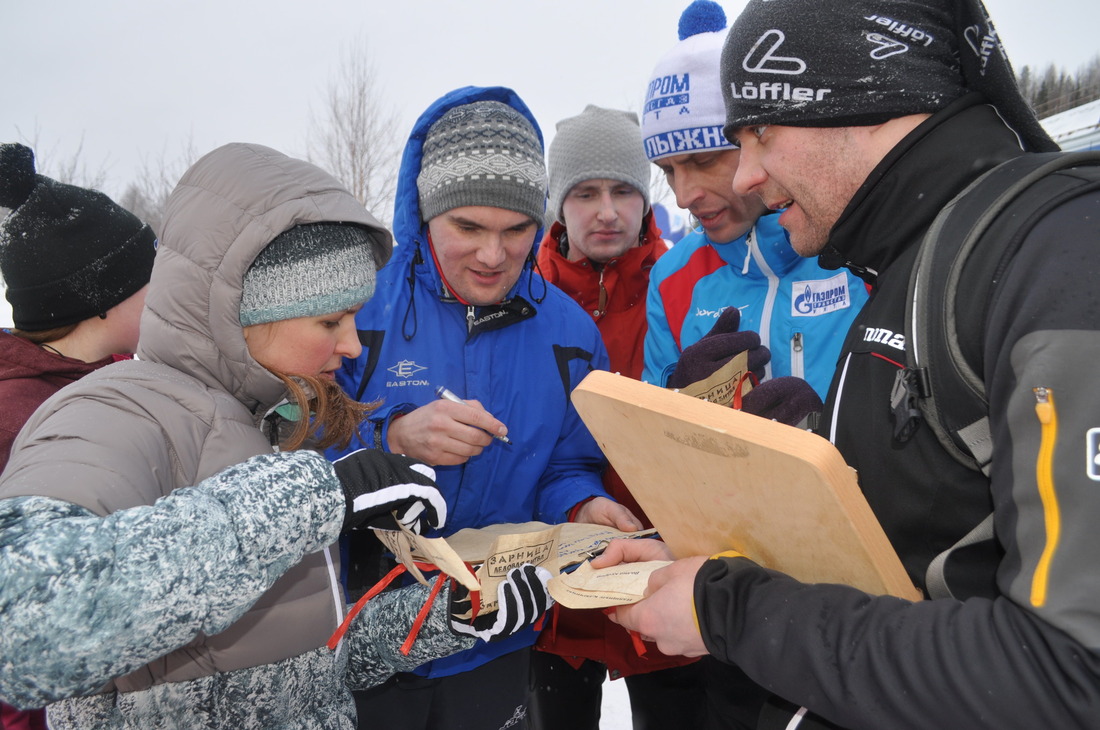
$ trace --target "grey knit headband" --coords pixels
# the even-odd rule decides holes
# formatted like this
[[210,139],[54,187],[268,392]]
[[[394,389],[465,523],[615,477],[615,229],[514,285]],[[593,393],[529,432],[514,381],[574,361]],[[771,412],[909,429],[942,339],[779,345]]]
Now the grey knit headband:
[[519,212],[541,223],[546,203],[546,174],[541,143],[532,125],[520,112],[501,102],[482,100],[452,108],[431,126],[424,140],[421,167],[417,180],[422,220],[426,222],[446,211],[462,206],[491,206]]
[[262,250],[244,276],[240,313],[241,326],[340,312],[370,299],[375,289],[376,267],[373,252],[375,244],[370,232],[360,226],[332,223],[317,223],[296,226],[281,234]]

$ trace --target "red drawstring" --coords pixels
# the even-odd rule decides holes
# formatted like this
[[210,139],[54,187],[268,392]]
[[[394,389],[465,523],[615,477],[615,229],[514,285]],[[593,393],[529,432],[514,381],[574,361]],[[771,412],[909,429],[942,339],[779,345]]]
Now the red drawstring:
[[431,591],[427,600],[418,613],[415,620],[405,641],[400,648],[401,653],[407,657],[431,608],[435,601],[438,594],[443,586],[447,581],[441,576],[437,580]]
[[[404,564],[400,564],[395,567],[356,602],[349,611],[341,624],[327,642],[329,650],[335,650],[337,646],[349,629],[351,623],[370,599],[377,595],[383,590],[397,577],[406,571]],[[420,563],[413,563],[418,569],[431,571],[437,569],[435,565]],[[429,608],[438,590],[438,584],[433,590],[427,603]],[[414,629],[418,630],[419,626],[414,624]]]
[[748,371],[740,377],[735,389],[734,396],[730,407],[738,410],[742,410],[742,393],[743,385],[746,380],[750,380],[751,384],[755,387],[759,384],[757,378],[751,371]]
[[[347,632],[352,622],[369,600],[379,594],[396,578],[407,570],[402,563],[395,567],[356,602],[349,611],[341,624],[327,642],[328,649],[334,650]],[[432,588],[427,599],[414,620],[407,638],[400,648],[401,652],[407,656],[441,589],[447,581],[441,577]],[[481,606],[479,591],[471,591],[471,605],[474,619],[476,618]],[[421,571],[433,572],[440,570],[433,564],[414,562],[414,566]],[[467,569],[473,574],[473,568],[466,562]]]

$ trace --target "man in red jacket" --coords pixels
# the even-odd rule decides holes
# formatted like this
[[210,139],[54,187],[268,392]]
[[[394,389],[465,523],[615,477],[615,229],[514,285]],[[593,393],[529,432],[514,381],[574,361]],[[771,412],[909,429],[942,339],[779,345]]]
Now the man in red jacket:
[[[649,203],[650,167],[643,148],[636,114],[589,105],[580,115],[559,121],[549,152],[549,231],[539,247],[537,262],[543,276],[571,296],[595,320],[610,355],[611,370],[638,380],[643,370],[643,344],[646,332],[646,296],[650,271],[657,258],[667,250]],[[688,719],[703,706],[700,686],[692,669],[675,669],[695,660],[662,655],[651,643],[640,656],[627,632],[611,624],[601,612],[557,608],[537,644],[532,660],[532,695],[529,720],[534,730],[566,728],[598,730],[603,680],[608,672],[614,678],[626,676],[636,727],[671,727]],[[609,493],[651,526],[617,474],[609,467],[603,482]]]

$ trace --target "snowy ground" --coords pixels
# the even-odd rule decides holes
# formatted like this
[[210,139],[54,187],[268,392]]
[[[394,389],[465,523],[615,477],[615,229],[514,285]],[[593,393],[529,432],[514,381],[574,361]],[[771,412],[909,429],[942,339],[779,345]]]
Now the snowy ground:
[[632,730],[629,700],[625,681],[620,679],[616,681],[605,681],[603,685],[603,699],[600,726],[600,730]]

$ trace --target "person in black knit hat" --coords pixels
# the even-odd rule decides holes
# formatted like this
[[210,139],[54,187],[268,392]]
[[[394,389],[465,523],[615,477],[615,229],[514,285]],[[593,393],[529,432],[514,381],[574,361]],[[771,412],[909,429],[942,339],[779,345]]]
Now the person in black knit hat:
[[[25,422],[39,405],[60,388],[136,349],[140,315],[155,253],[155,237],[151,229],[100,192],[61,183],[36,173],[33,150],[21,144],[0,144],[0,207],[12,210],[0,224],[0,269],[16,328],[0,331],[0,448],[0,472],[6,466],[13,441]],[[0,702],[0,728],[36,730],[46,727],[43,711],[19,711]]]
[[0,471],[6,464],[11,445],[20,428],[37,406],[60,388],[136,349],[140,316],[157,246],[152,229],[100,192],[58,182],[36,173],[33,150],[21,144],[4,144],[0,146],[0,206],[11,211],[0,223],[0,269],[16,327],[0,332],[0,401],[5,405],[0,417]]

